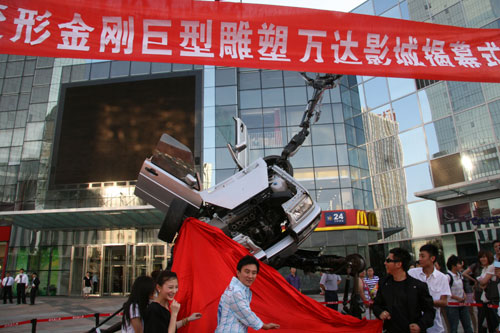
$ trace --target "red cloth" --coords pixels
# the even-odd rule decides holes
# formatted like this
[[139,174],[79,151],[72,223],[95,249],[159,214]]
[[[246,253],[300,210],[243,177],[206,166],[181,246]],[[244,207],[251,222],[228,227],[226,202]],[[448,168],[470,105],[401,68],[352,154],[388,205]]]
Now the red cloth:
[[[231,278],[236,275],[236,264],[245,255],[249,254],[248,250],[228,237],[220,230],[193,218],[189,218],[184,222],[174,248],[174,261],[172,270],[178,274],[179,280],[179,291],[176,298],[181,304],[179,319],[187,316],[193,312],[201,312],[203,317],[180,329],[179,333],[192,332],[214,332],[217,325],[217,310],[220,297],[230,282]],[[345,315],[326,307],[309,297],[302,294],[290,285],[286,281],[275,269],[261,262],[259,275],[251,288],[253,292],[251,308],[265,323],[274,322],[281,326],[279,331],[286,332],[381,332],[383,322],[379,320],[359,320],[353,317]],[[249,332],[255,331],[249,328]]]

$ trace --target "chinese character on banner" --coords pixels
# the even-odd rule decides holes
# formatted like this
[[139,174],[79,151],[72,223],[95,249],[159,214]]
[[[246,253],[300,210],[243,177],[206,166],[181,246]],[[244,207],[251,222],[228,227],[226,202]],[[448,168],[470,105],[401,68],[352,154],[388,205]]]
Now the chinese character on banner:
[[[180,36],[183,40],[180,46],[185,49],[180,51],[180,55],[184,56],[208,57],[213,58],[215,53],[210,52],[212,45],[212,20],[207,20],[207,23],[201,23],[201,25],[199,21],[181,21],[181,25],[184,27],[184,31],[180,33]],[[199,47],[198,43],[203,43],[203,47]]]
[[[16,31],[16,35],[10,39],[13,42],[15,42],[21,38],[24,27],[25,29],[25,36],[24,43],[32,45],[36,45],[41,43],[45,40],[50,36],[50,32],[47,30],[43,31],[50,23],[48,19],[52,14],[47,10],[44,15],[36,15],[39,13],[36,11],[19,8],[18,10],[20,13],[19,18],[14,19],[14,22],[17,26]],[[32,31],[39,35],[37,39],[32,40]],[[39,24],[35,25],[38,20]]]
[[486,46],[476,48],[481,52],[486,52],[481,54],[483,58],[484,58],[488,61],[488,65],[489,67],[493,66],[497,66],[500,65],[500,60],[495,54],[495,52],[500,52],[500,47],[496,46],[497,45],[493,42],[486,42]]
[[418,48],[417,38],[409,36],[408,43],[402,43],[401,45],[400,37],[396,37],[396,45],[393,50],[396,56],[398,64],[404,64],[404,66],[425,66],[425,64],[419,61],[417,53],[415,52]]
[[61,30],[61,35],[63,44],[57,44],[57,49],[64,49],[82,51],[88,51],[90,46],[86,45],[89,37],[89,32],[93,32],[94,28],[87,26],[82,19],[80,13],[75,13],[72,21],[71,22],[59,24],[58,26]]
[[425,52],[425,57],[431,64],[431,66],[456,67],[452,63],[448,55],[444,51],[445,41],[433,40],[431,46],[431,41],[428,37],[426,40],[426,45],[421,48]]
[[131,54],[133,50],[134,30],[134,18],[129,15],[128,21],[124,20],[120,17],[110,17],[104,16],[102,19],[103,25],[100,42],[100,52],[104,52],[106,45],[111,43],[113,46],[112,53],[119,53],[122,45],[127,46],[124,50],[124,54]]
[[367,41],[366,46],[368,47],[364,49],[365,57],[369,64],[376,65],[381,65],[381,64],[385,66],[389,65],[392,61],[392,59],[386,57],[389,49],[386,45],[389,36],[385,35],[381,42],[380,39],[380,34],[368,33],[367,37]]
[[[7,9],[8,7],[4,5],[0,5],[0,22],[5,21],[6,19],[6,18],[1,11]],[[4,35],[0,35],[0,40],[3,36]]]
[[[352,51],[352,48],[358,48],[358,42],[351,40],[352,31],[350,29],[347,33],[347,40],[341,40],[340,34],[338,30],[334,33],[335,41],[339,42],[340,40],[340,44],[332,44],[331,47],[334,52],[335,63],[358,64],[362,64],[362,62],[356,57]],[[339,52],[341,47],[345,48],[343,55],[339,58]]]
[[474,68],[479,68],[481,65],[481,63],[477,61],[477,58],[473,56],[472,52],[469,45],[462,42],[456,41],[458,42],[450,44],[452,50],[456,56],[454,58],[457,62],[459,66]]
[[299,60],[302,62],[307,62],[309,59],[311,54],[312,48],[316,48],[316,58],[313,60],[318,63],[323,63],[324,61],[322,57],[322,42],[317,41],[313,41],[313,37],[326,37],[326,31],[299,29],[298,35],[307,36],[307,45],[306,50],[304,56]]
[[[164,28],[171,26],[171,20],[161,20],[145,19],[143,22],[143,32],[142,53],[145,54],[172,55],[172,50],[163,48],[151,48],[152,45],[168,46],[168,32]],[[157,31],[158,27],[164,29],[163,31]]]
[[257,51],[261,54],[260,60],[285,61],[292,61],[286,57],[287,49],[288,27],[284,26],[274,26],[274,24],[267,25],[267,23],[262,23],[262,29],[258,29],[259,39],[259,46],[261,48]]
[[250,45],[251,42],[250,37],[252,34],[252,30],[249,29],[249,23],[240,21],[239,26],[237,26],[237,23],[231,22],[221,22],[221,41],[220,52],[219,56],[222,58],[226,55],[230,55],[232,59],[238,58],[242,60],[246,58],[253,58],[253,55],[250,54],[251,50]]

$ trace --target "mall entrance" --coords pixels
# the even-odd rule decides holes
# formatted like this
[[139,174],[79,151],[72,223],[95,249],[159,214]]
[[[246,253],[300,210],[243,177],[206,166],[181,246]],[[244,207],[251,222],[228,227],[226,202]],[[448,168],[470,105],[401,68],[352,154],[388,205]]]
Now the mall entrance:
[[75,296],[82,295],[83,285],[83,278],[86,272],[90,272],[92,283],[92,295],[125,295],[129,293],[134,280],[139,276],[149,274],[153,271],[164,269],[170,256],[168,245],[164,244],[138,244],[132,245],[116,244],[112,244],[81,246],[73,246],[71,263],[69,295]]

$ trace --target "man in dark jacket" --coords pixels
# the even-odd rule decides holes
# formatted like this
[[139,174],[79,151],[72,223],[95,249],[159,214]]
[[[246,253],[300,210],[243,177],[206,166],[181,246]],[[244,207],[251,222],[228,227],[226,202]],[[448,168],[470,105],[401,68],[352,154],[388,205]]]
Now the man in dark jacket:
[[404,333],[408,332],[412,333],[425,332],[427,328],[433,326],[435,311],[432,298],[425,283],[413,278],[407,274],[411,258],[409,253],[405,250],[400,248],[393,248],[384,262],[388,276],[379,282],[379,289],[373,305],[373,311],[377,318],[384,320],[384,329],[390,333]]
[[34,305],[36,296],[40,282],[36,272],[32,273],[32,278],[30,296],[30,305]]

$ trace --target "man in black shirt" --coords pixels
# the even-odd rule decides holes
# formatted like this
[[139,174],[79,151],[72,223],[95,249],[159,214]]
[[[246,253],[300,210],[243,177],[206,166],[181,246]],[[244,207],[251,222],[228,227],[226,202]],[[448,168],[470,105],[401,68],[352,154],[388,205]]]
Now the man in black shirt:
[[409,253],[405,250],[400,248],[393,248],[384,262],[388,276],[379,282],[379,289],[373,305],[373,311],[377,318],[384,320],[384,329],[390,333],[412,333],[425,332],[426,329],[432,326],[435,315],[435,310],[433,306],[433,300],[429,293],[427,284],[413,278],[407,274],[411,257]]

